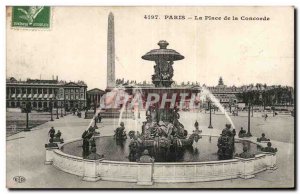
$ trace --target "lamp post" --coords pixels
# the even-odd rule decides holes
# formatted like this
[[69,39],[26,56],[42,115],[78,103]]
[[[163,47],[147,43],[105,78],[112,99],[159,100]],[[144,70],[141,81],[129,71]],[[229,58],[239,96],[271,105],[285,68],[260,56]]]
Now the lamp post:
[[250,111],[251,107],[249,102],[248,109],[248,129],[247,136],[249,137],[253,136],[252,135],[250,131],[250,113],[251,109]]
[[66,102],[64,100],[64,116],[66,116]]
[[95,99],[94,104],[94,114],[96,114],[97,102]]
[[212,123],[212,117],[211,113],[212,115],[211,106],[211,101],[210,100],[208,101],[209,107],[209,111],[210,117],[209,124],[208,128],[213,128]]
[[63,114],[63,102],[61,102],[61,117],[65,116]]
[[58,112],[58,102],[56,105],[56,119],[59,119]]
[[95,114],[94,119],[94,129],[98,129],[97,124],[97,118]]
[[49,121],[54,121],[53,118],[53,107],[52,100],[50,100],[50,107],[49,105],[51,116],[51,120]]
[[24,110],[26,114],[26,129],[23,130],[26,131],[30,131],[29,126],[29,114],[31,111],[31,103],[30,105],[27,98],[26,104]]

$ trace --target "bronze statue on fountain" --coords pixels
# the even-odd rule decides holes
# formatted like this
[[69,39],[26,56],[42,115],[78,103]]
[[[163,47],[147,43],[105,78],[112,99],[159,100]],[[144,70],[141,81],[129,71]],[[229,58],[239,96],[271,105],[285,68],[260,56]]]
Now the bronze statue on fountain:
[[139,157],[145,149],[149,150],[152,155],[169,152],[170,150],[181,151],[182,149],[186,149],[192,146],[194,141],[197,142],[201,138],[199,130],[195,130],[188,138],[188,133],[184,126],[180,123],[178,110],[176,107],[173,109],[158,109],[154,107],[150,107],[148,111],[146,111],[146,120],[148,121],[143,122],[142,129],[142,133],[131,131],[128,134],[131,140],[129,147],[130,151],[129,158],[132,161],[134,161],[139,158]]
[[121,122],[120,125],[121,126],[117,128],[114,132],[115,132],[114,137],[116,141],[122,141],[127,139],[126,130],[125,132],[124,122]]
[[172,76],[173,78],[174,72],[173,65],[175,60],[180,60],[184,59],[184,56],[183,56],[174,50],[170,49],[166,49],[169,44],[166,40],[160,40],[158,44],[160,48],[158,49],[154,49],[142,56],[142,59],[152,61],[156,62],[155,63],[154,69],[154,73],[152,76],[152,81],[156,88],[157,87],[170,87],[173,83]]
[[218,156],[220,160],[224,160],[231,159],[233,158],[234,148],[234,140],[235,142],[234,136],[235,134],[230,130],[231,126],[231,124],[226,124],[225,127],[226,128],[222,130],[222,134],[220,136],[218,140],[218,145],[217,143],[218,149]]

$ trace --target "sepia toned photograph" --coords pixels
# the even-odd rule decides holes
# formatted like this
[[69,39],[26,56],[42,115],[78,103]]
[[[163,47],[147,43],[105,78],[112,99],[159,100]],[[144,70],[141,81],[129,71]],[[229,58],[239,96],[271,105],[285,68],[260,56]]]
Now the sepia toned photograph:
[[152,6],[145,7],[133,6],[6,6],[6,188],[11,189],[225,189],[295,189],[295,129],[295,10],[294,6],[222,6],[214,7],[188,6]]

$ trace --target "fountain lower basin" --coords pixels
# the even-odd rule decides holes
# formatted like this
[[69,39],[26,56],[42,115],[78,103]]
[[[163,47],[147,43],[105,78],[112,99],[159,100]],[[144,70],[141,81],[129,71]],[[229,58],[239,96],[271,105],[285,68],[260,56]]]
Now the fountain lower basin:
[[[134,182],[140,185],[152,185],[153,183],[166,182],[170,183],[191,182],[212,181],[241,178],[245,179],[254,177],[258,173],[267,170],[272,170],[276,169],[276,154],[272,153],[257,153],[255,157],[250,159],[236,158],[229,160],[200,161],[168,162],[163,162],[145,163],[122,161],[114,161],[105,159],[95,160],[87,160],[77,156],[68,154],[59,149],[46,149],[46,159],[45,164],[50,164],[62,171],[81,177],[86,181],[97,181],[101,180],[106,181],[113,181]],[[69,145],[75,145],[79,146],[80,139],[77,139],[68,141],[61,146],[65,148]],[[250,140],[246,140],[254,145],[255,143]],[[209,140],[204,138],[198,142]],[[212,143],[211,145],[216,145]]]

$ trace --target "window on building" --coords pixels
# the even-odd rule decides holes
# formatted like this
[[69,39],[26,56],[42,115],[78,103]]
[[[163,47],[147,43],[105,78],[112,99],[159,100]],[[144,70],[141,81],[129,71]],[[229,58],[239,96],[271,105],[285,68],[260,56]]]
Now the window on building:
[[65,96],[66,99],[69,99],[69,95],[67,93]]

